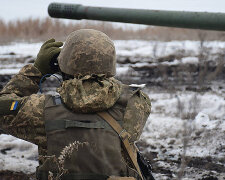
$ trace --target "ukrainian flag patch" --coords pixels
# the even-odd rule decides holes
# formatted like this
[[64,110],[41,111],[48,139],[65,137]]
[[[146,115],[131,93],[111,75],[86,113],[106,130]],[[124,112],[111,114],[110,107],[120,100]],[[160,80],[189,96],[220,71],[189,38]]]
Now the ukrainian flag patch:
[[10,111],[11,110],[12,111],[16,110],[16,109],[18,105],[18,101],[13,101],[11,105]]

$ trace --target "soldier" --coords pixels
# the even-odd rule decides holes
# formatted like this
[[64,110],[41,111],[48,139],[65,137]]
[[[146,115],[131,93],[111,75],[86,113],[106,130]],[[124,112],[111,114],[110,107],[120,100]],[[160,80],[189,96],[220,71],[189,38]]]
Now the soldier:
[[[103,33],[95,30],[87,29],[83,29],[71,33],[68,37],[61,51],[62,42],[57,42],[53,39],[46,41],[42,46],[35,61],[34,65],[30,64],[23,67],[18,74],[13,77],[0,93],[0,114],[4,120],[0,123],[0,127],[12,135],[38,145],[39,157],[39,165],[36,172],[37,179],[44,180],[49,178],[68,179],[121,179],[118,177],[130,177],[130,179],[142,179],[142,176],[136,166],[137,162],[135,155],[134,142],[139,138],[150,112],[151,105],[148,96],[138,88],[125,85],[113,77],[116,73],[116,58],[114,45],[110,38]],[[58,62],[63,81],[60,88],[57,90],[60,96],[54,96],[41,94],[37,94],[40,80],[44,75],[58,71],[50,65],[52,61],[58,54]]]

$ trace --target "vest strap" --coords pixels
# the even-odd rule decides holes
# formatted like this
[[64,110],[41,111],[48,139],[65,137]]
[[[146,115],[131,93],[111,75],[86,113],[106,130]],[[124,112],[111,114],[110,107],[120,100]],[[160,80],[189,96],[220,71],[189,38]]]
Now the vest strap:
[[137,158],[136,151],[134,153],[135,148],[133,148],[129,142],[129,139],[130,135],[126,130],[122,128],[118,122],[108,113],[105,111],[103,112],[97,112],[97,114],[101,117],[116,131],[120,138],[123,144],[125,149],[131,160],[133,165],[136,169],[138,173],[142,180],[144,180],[144,179],[141,172],[140,168],[137,162]]

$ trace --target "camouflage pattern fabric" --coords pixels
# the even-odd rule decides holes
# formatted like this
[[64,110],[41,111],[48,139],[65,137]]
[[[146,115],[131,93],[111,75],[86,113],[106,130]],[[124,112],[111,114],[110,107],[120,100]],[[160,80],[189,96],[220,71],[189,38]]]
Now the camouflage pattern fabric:
[[114,78],[106,78],[105,75],[87,75],[83,77],[80,77],[65,81],[62,83],[62,87],[58,89],[59,94],[60,94],[62,99],[66,106],[67,106],[75,112],[90,113],[96,112],[99,111],[103,111],[113,106],[119,98],[119,97],[121,93],[121,83],[117,80]]
[[116,75],[116,61],[115,48],[114,44],[110,38],[105,34],[99,31],[91,29],[80,29],[82,30],[75,31],[70,34],[67,39],[58,58],[59,66],[62,72],[71,75],[76,75],[82,74],[80,75],[101,74],[106,74],[108,77]]
[[[46,139],[44,123],[43,116],[43,110],[45,98],[45,95],[37,95],[39,88],[38,84],[42,76],[39,70],[30,64],[22,68],[18,74],[13,77],[3,89],[0,93],[0,106],[2,101],[7,99],[10,100],[17,100],[21,102],[21,106],[17,114],[3,116],[3,121],[0,122],[0,128],[4,129],[8,133],[12,135],[25,140],[33,143],[39,145],[39,154],[44,154],[46,151]],[[10,108],[9,106],[5,108]]]
[[[5,115],[1,117],[0,128],[5,130],[6,132],[15,136],[33,143],[39,145],[39,155],[44,155],[39,158],[41,164],[44,159],[40,159],[46,154],[46,145],[47,143],[43,115],[46,96],[44,95],[36,94],[39,89],[38,84],[42,75],[37,68],[32,65],[24,66],[19,73],[13,77],[0,93],[0,106],[1,104],[1,100],[19,100],[22,104],[17,114]],[[63,82],[62,86],[59,91],[66,106],[75,111],[85,112],[96,112],[96,111],[114,107],[120,95],[122,86],[120,82],[113,78],[107,78],[103,75],[89,75],[87,76],[79,77]],[[151,107],[149,98],[142,91],[138,91],[129,99],[124,116],[124,128],[132,135],[131,140],[135,141],[139,138],[145,123],[150,113],[150,109]]]
[[131,135],[130,142],[134,142],[139,139],[147,119],[150,114],[151,110],[151,103],[149,98],[146,94],[141,91],[139,91],[133,96],[132,96],[128,102],[125,112],[124,117],[124,127]]
[[15,75],[8,83],[3,89],[0,93],[0,95],[3,94],[14,94],[17,96],[21,97],[28,96],[30,95],[38,92],[39,88],[38,84],[42,75],[40,71],[32,65],[26,65],[25,67],[20,70],[19,74]]

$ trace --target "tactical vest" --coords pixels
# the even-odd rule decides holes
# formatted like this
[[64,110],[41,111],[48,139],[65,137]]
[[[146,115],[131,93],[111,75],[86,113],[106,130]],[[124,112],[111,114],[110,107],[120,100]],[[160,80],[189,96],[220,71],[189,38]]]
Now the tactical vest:
[[[84,144],[73,150],[72,154],[69,156],[65,155],[64,168],[69,171],[60,178],[64,180],[83,179],[107,179],[110,175],[125,177],[133,177],[138,178],[138,173],[133,168],[129,166],[122,153],[121,141],[118,135],[105,120],[95,113],[89,114],[84,114],[74,113],[65,106],[59,97],[47,96],[46,98],[44,115],[45,123],[45,127],[47,138],[47,156],[45,161],[37,170],[37,179],[42,180],[48,180],[49,171],[55,175],[58,172],[56,160],[61,154],[63,149],[70,144],[79,142]],[[128,100],[140,89],[127,86],[124,86],[119,99],[113,107],[106,111],[123,127],[123,118]],[[54,154],[56,158],[53,157]]]

